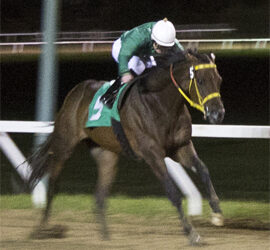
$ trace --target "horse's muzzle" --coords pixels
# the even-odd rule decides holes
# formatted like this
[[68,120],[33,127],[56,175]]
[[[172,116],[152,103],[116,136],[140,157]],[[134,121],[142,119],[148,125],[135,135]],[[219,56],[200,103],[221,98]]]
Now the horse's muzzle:
[[221,109],[215,109],[210,111],[206,111],[206,118],[208,119],[209,123],[214,124],[218,124],[222,123],[222,122],[224,118],[225,113],[225,109],[223,108],[219,108]]

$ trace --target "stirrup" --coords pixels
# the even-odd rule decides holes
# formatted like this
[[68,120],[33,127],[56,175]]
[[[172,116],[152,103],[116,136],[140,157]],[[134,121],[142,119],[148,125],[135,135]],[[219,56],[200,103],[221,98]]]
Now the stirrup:
[[107,99],[103,102],[110,110],[113,106],[114,102],[116,98],[115,97],[117,96],[109,96],[108,99]]
[[106,97],[106,99],[104,98],[105,100],[102,101],[107,107],[111,109],[113,106],[115,100],[117,96],[119,89],[116,89],[116,90]]
[[100,101],[105,104],[108,108],[112,108],[114,102],[121,86],[122,85],[120,76],[115,81],[103,95],[101,96]]

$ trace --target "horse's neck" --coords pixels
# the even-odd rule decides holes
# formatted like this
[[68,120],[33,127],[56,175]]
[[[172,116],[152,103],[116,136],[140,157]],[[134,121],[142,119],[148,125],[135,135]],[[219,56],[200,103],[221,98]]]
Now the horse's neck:
[[[155,74],[151,74],[148,78],[146,84],[147,84],[147,88],[150,93],[149,94],[155,98],[158,99],[163,108],[168,110],[170,112],[173,110],[179,110],[184,103],[184,99],[174,84],[172,79],[170,75],[170,71],[167,69],[165,70],[158,70]],[[187,66],[179,68],[179,66],[173,75],[177,80],[178,83],[184,91],[188,88],[187,70]]]
[[[171,75],[169,65],[166,69],[158,68],[153,69],[148,76],[146,80],[147,89],[150,91],[154,92],[162,90],[168,84],[173,83]],[[173,75],[176,80],[177,78],[178,84],[182,86],[180,87],[183,89],[187,88],[186,84],[183,81],[187,79],[189,75],[189,65],[191,65],[191,63],[183,63],[181,64],[175,64],[173,71]]]

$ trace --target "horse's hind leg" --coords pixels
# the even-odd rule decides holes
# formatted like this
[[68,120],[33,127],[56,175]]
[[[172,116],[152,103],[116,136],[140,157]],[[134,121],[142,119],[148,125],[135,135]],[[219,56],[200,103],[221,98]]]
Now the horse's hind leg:
[[48,173],[49,177],[47,195],[47,200],[46,207],[44,211],[43,216],[41,223],[43,225],[47,223],[49,215],[51,208],[53,198],[55,189],[55,185],[60,174],[63,169],[65,161],[69,158],[75,147],[79,141],[79,139],[76,139],[76,136],[72,137],[72,139],[68,139],[67,137],[57,136],[55,136],[53,143],[52,142],[50,153],[49,151],[50,156],[49,165],[48,169],[49,169]]
[[98,166],[98,177],[95,195],[96,201],[97,217],[99,222],[101,226],[101,232],[104,239],[108,239],[109,235],[105,217],[105,213],[106,207],[105,200],[109,193],[110,188],[115,177],[117,169],[116,165],[118,161],[118,155],[110,151],[99,148],[92,148],[91,152]]
[[189,144],[185,146],[178,149],[176,160],[178,161],[184,166],[188,168],[195,169],[205,187],[208,201],[213,212],[212,217],[212,224],[216,225],[217,226],[223,226],[223,217],[222,212],[219,205],[219,199],[216,193],[211,180],[207,166],[200,160],[193,146],[192,142],[189,143]]
[[54,164],[54,167],[52,171],[50,171],[49,176],[48,184],[47,197],[46,207],[45,207],[41,223],[41,225],[43,225],[47,224],[51,208],[53,198],[55,189],[55,184],[60,173],[63,167],[63,162],[58,162]]
[[55,184],[57,180],[59,175],[63,169],[64,163],[70,156],[74,148],[78,141],[75,136],[68,140],[68,139],[64,137],[56,136],[56,131],[52,135],[47,153],[46,161],[43,165],[45,169],[46,166],[46,173],[48,174],[49,178],[47,194],[47,201],[45,209],[44,209],[40,225],[31,233],[30,238],[59,238],[63,236],[67,228],[61,226],[47,227],[48,220],[54,194]]

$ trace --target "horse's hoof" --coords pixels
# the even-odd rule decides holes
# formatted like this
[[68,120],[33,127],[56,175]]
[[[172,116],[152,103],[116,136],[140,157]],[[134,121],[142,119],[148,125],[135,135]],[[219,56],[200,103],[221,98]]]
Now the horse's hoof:
[[110,234],[107,232],[102,232],[102,240],[105,241],[109,241],[110,239]]
[[190,245],[194,246],[198,246],[201,245],[202,240],[200,235],[193,229],[192,229],[188,236],[190,244]]
[[220,213],[212,213],[211,223],[214,225],[219,227],[224,226],[224,218],[222,214]]

